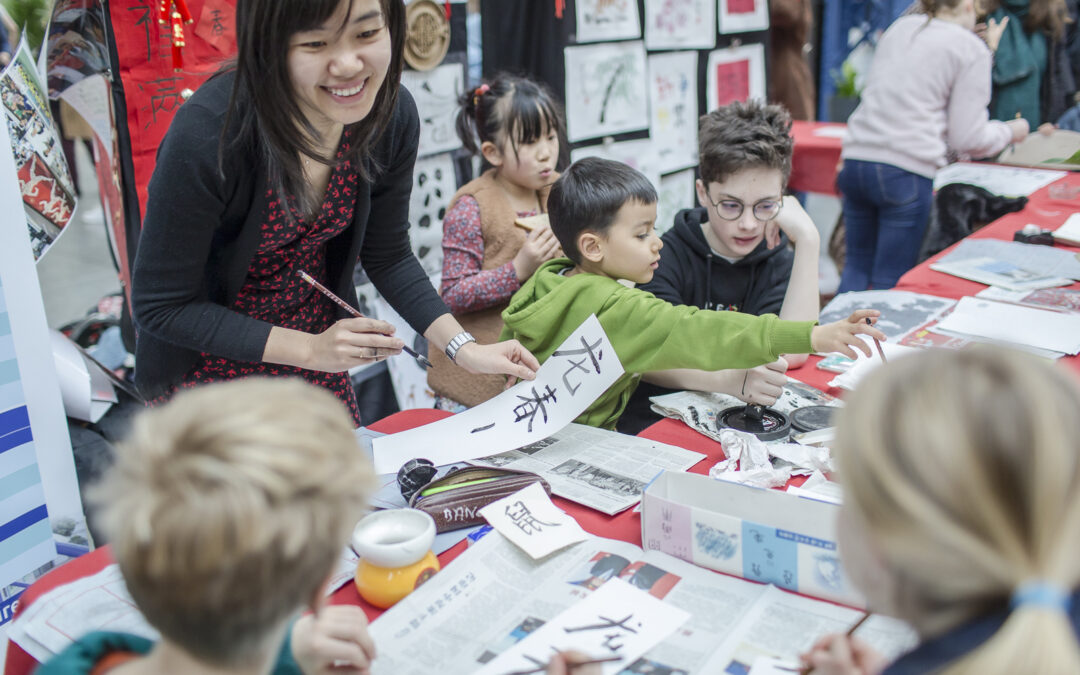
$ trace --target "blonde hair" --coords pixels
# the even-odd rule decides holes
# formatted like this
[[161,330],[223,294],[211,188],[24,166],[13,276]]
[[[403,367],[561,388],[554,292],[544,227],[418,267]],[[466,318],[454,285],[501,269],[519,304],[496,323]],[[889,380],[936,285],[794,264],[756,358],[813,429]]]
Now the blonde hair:
[[206,663],[227,666],[246,662],[270,647],[284,621],[316,597],[361,515],[373,481],[372,469],[356,442],[350,418],[339,400],[323,389],[296,380],[251,378],[184,391],[163,407],[141,413],[127,442],[120,447],[115,465],[94,492],[91,499],[100,504],[101,523],[136,604],[162,635]]
[[[845,506],[860,514],[873,544],[898,583],[897,612],[922,632],[939,632],[985,612],[1006,611],[1012,591],[1028,580],[1042,580],[1072,593],[1080,580],[1080,448],[1080,389],[1066,372],[1034,358],[990,347],[959,351],[933,350],[893,362],[860,385],[839,417],[836,444],[838,467],[845,490]],[[1068,614],[1042,607],[1022,606],[1010,612],[1003,626],[983,645],[945,669],[950,673],[1080,673],[1080,651]]]

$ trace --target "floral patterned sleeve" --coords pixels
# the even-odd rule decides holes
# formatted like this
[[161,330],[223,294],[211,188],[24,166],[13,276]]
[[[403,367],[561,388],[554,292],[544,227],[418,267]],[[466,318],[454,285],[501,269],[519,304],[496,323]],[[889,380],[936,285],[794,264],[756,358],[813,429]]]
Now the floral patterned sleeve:
[[520,286],[513,264],[509,262],[495,269],[482,270],[484,243],[478,202],[472,196],[462,196],[447,213],[443,222],[443,268],[441,289],[443,299],[453,314],[461,314],[481,310],[507,301]]

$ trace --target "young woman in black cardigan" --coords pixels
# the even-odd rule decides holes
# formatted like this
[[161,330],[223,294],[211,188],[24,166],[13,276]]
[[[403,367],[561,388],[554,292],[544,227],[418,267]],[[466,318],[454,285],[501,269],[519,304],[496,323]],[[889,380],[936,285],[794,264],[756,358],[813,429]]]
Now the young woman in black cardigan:
[[419,332],[469,372],[505,374],[531,380],[539,363],[515,341],[481,346],[465,333],[434,291],[411,251],[408,235],[408,208],[419,135],[418,115],[411,95],[400,86],[405,30],[403,0],[237,0],[236,18],[238,54],[235,65],[209,80],[180,108],[163,142],[150,184],[144,227],[134,265],[132,298],[137,331],[137,384],[149,400],[163,400],[179,388],[250,375],[297,375],[331,390],[350,407],[358,424],[360,420],[347,369],[398,354],[403,345],[388,322],[351,317],[298,276],[303,270],[354,305],[353,268],[358,260],[383,296]]

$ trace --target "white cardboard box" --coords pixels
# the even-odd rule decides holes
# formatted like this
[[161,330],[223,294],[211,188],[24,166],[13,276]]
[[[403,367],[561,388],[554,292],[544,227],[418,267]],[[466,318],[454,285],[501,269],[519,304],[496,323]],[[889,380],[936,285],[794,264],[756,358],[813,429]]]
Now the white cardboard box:
[[697,565],[755,581],[770,583],[789,590],[858,607],[864,607],[866,602],[849,581],[841,565],[836,542],[836,519],[839,506],[782,492],[715,480],[703,475],[666,471],[647,487],[642,498],[642,548],[659,550]]

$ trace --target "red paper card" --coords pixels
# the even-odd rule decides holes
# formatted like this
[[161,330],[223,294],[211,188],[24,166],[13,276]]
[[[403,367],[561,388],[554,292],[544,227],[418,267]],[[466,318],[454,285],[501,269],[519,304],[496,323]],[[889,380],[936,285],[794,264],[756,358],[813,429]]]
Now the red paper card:
[[756,4],[757,0],[727,0],[727,4],[728,14],[753,14],[756,10]]
[[741,60],[728,63],[717,64],[715,75],[717,87],[717,106],[723,106],[735,101],[745,101],[749,96],[750,60]]

